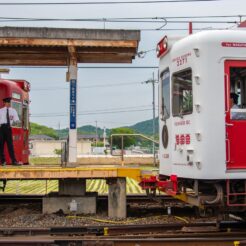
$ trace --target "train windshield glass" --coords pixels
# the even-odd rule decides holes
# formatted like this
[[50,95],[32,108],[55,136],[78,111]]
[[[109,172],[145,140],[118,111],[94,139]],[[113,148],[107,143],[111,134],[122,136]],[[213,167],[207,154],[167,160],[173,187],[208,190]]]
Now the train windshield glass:
[[172,106],[173,116],[178,116],[182,117],[184,115],[191,114],[193,110],[193,104],[192,83],[192,69],[188,69],[183,71],[175,73],[172,78],[173,87],[172,90],[172,100],[173,104]]
[[28,105],[25,105],[24,103],[23,108],[23,127],[24,129],[28,129],[29,128],[29,124],[28,115],[29,117],[28,112]]
[[231,95],[230,93],[231,113],[231,119],[234,120],[246,120],[246,68],[244,67],[231,67],[230,70],[230,81],[231,89],[230,87]]
[[12,101],[11,105],[17,112],[19,118],[19,122],[13,124],[13,127],[21,127],[22,117],[22,104],[20,102]]
[[161,88],[162,93],[161,98],[161,113],[162,119],[168,119],[170,116],[170,74],[169,70],[167,70],[162,74],[161,79],[162,80],[161,84],[162,90]]

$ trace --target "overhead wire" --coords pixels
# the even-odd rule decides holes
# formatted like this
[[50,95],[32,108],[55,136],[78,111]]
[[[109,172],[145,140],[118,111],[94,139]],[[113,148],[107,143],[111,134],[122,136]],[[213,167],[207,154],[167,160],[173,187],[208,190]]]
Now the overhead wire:
[[[175,18],[162,17],[144,18],[137,18],[131,19],[125,18],[115,19],[117,18],[110,19],[112,18],[87,19],[77,18],[79,19],[61,18],[40,18],[20,17],[0,17],[0,22],[40,22],[47,21],[52,22],[50,21],[57,22],[91,22],[122,23],[159,23],[157,24],[166,23],[173,23],[177,24],[184,23],[188,23],[192,20],[192,21],[194,23],[201,24],[203,23],[224,24],[228,23],[229,24],[237,22],[237,21],[223,21],[211,20],[213,21],[207,20],[193,20],[192,19],[194,17],[190,17],[190,19],[186,20],[180,20],[182,18],[176,18],[179,20],[173,20]],[[232,18],[238,18],[238,16],[232,16],[234,17],[229,17]],[[172,20],[168,20],[168,19],[172,19]]]
[[[130,111],[137,112],[134,110],[149,110],[151,106],[152,105],[138,105],[140,106],[122,107],[117,108],[99,109],[91,111],[86,110],[82,112],[78,112],[77,115],[93,114],[102,113],[109,113],[126,112]],[[59,116],[66,116],[69,114],[68,112],[64,113],[57,113],[51,112],[53,113],[47,113],[31,114],[31,117],[42,117]],[[157,107],[156,108],[157,110]]]
[[[78,66],[78,69],[158,69],[158,66]],[[40,68],[49,69],[67,69],[67,66],[28,66],[28,69],[42,69]],[[27,67],[25,66],[2,66],[0,67],[7,68],[16,68],[23,69],[23,68],[27,69]]]
[[[103,109],[99,109],[93,110],[93,112],[109,111],[116,110],[129,109],[133,109],[146,107],[150,107],[152,105],[147,104],[149,105],[140,105],[136,106],[124,107],[111,108]],[[86,110],[82,112],[84,113],[91,112],[90,110],[88,110],[90,111]],[[47,112],[45,115],[47,115],[49,114],[52,115],[56,113],[49,113],[47,114]],[[60,113],[58,114],[62,114],[64,113]],[[79,112],[77,113],[82,113],[80,112]],[[39,114],[37,114],[35,115],[39,115]],[[45,114],[40,114],[42,115],[43,115]]]
[[[100,84],[88,86],[78,86],[78,88],[84,89],[95,88],[112,87],[122,86],[135,85],[133,84],[137,85],[141,85],[141,82],[128,82],[126,83],[122,83],[106,84],[100,85]],[[52,90],[66,90],[70,88],[68,87],[47,87],[43,88],[36,88],[35,90],[35,88],[30,91],[44,91],[49,90],[47,91]]]
[[[151,111],[154,109],[150,108],[145,108],[147,109],[142,109],[126,110],[110,111],[98,112],[82,113],[78,113],[77,116],[86,115],[92,115],[109,114],[125,113],[136,112]],[[51,117],[59,117],[68,116],[68,113],[64,114],[64,113],[60,114],[44,115],[32,115],[31,113],[30,117],[36,118]]]
[[1,2],[0,5],[17,6],[24,6],[31,5],[29,6],[42,5],[108,5],[127,4],[152,4],[179,3],[187,3],[206,2],[220,2],[225,0],[146,0],[144,1],[101,1],[103,2],[98,1],[94,1],[80,2],[82,1],[76,2],[72,1],[68,2]]

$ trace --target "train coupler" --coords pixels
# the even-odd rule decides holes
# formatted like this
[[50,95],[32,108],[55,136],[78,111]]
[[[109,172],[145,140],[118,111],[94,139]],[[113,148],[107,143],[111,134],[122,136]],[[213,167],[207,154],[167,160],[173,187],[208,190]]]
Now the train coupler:
[[158,189],[160,191],[164,192],[169,195],[171,195],[173,196],[177,194],[178,190],[177,180],[177,176],[175,175],[171,175],[169,179],[163,180],[158,177],[160,176],[154,176],[142,177],[141,181],[139,184],[143,190],[150,191],[154,191]]

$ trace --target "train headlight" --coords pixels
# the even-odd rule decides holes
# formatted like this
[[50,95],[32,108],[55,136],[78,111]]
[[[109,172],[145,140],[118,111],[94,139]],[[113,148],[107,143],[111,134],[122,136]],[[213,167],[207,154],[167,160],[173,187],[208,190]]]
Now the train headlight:
[[168,48],[168,39],[166,35],[164,38],[160,40],[160,41],[157,45],[156,51],[158,59],[161,55],[165,54]]

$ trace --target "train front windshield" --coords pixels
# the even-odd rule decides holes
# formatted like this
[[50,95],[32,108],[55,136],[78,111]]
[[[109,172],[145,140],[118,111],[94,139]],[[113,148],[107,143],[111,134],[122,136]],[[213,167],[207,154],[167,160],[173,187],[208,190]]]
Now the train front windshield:
[[173,116],[180,116],[184,115],[191,114],[193,110],[193,104],[192,83],[192,73],[191,69],[186,69],[188,70],[181,71],[174,74],[172,78],[173,87],[173,91],[172,95],[173,99],[173,105],[172,109],[173,113]]
[[231,67],[230,70],[230,83],[231,87],[230,89],[231,93],[234,93],[234,99],[232,99],[231,112],[230,116],[232,120],[246,120],[246,68],[244,67]]
[[16,127],[21,128],[22,126],[21,122],[23,121],[22,112],[22,106],[21,102],[13,101],[12,100],[11,105],[17,112],[19,118],[19,122],[14,122],[13,127]]

